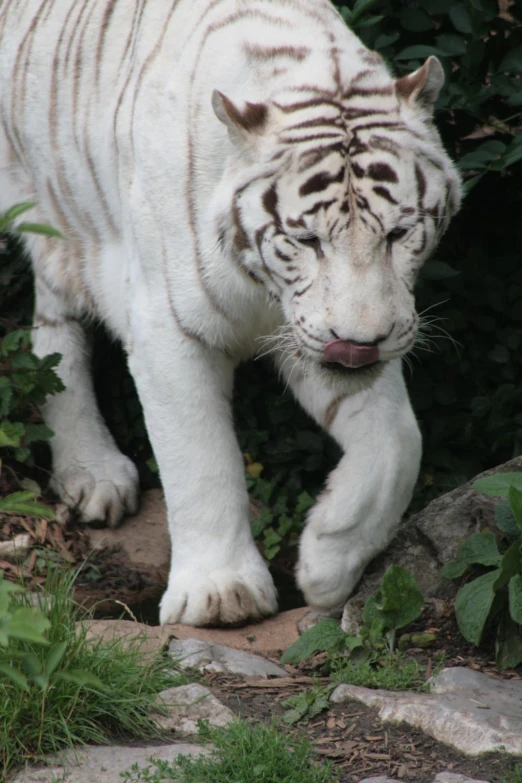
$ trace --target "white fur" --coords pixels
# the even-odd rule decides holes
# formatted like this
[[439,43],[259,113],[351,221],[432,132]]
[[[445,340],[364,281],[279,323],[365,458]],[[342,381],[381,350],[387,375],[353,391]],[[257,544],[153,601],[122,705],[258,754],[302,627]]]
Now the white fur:
[[[369,560],[389,541],[410,498],[420,459],[420,438],[402,378],[399,357],[412,347],[417,323],[411,289],[417,271],[438,237],[433,222],[416,223],[399,209],[417,200],[416,161],[426,170],[425,209],[435,206],[448,182],[453,204],[439,220],[443,230],[459,201],[459,183],[426,110],[415,98],[397,98],[387,68],[371,57],[326,0],[177,0],[120,0],[112,6],[105,1],[27,0],[21,10],[11,2],[0,5],[0,209],[33,196],[39,202],[33,218],[60,227],[66,240],[29,239],[36,280],[35,353],[58,351],[64,355],[59,370],[68,390],[48,401],[43,414],[53,430],[54,487],[67,503],[77,506],[86,522],[102,518],[114,525],[137,504],[137,473],[131,462],[120,454],[98,412],[89,375],[89,350],[79,318],[83,313],[100,317],[123,343],[143,407],[166,496],[173,555],[169,583],[161,604],[161,622],[233,623],[274,613],[277,596],[267,569],[251,537],[242,457],[234,435],[230,405],[235,365],[261,348],[259,339],[286,330],[283,340],[274,343],[282,369],[301,404],[321,423],[327,422],[345,453],[311,515],[301,541],[298,580],[310,604],[326,608],[344,602]],[[310,213],[303,229],[290,224],[317,201],[317,194],[299,196],[301,183],[326,167],[332,176],[347,156],[334,156],[303,173],[301,154],[315,145],[304,138],[310,131],[289,126],[336,112],[325,104],[288,113],[285,107],[318,94],[336,94],[357,87],[357,105],[375,109],[375,122],[391,117],[405,126],[393,135],[402,155],[369,149],[357,159],[363,168],[382,160],[402,171],[391,201],[376,195],[364,178],[357,185],[377,216],[369,226],[359,218],[355,200],[337,230],[331,213]],[[333,374],[321,365],[322,351],[333,332],[344,338],[367,343],[379,338],[383,372],[352,378]],[[213,90],[221,91],[241,113],[248,109],[246,101],[267,106],[266,122],[249,131],[229,117]],[[275,182],[284,235],[269,227],[257,247],[256,233],[269,221],[265,191]],[[237,201],[248,246],[239,252],[231,201],[241,188]],[[267,58],[258,50],[289,46],[307,51],[305,56]],[[298,241],[305,233],[322,236],[323,260]],[[342,183],[333,184],[320,196],[341,203],[350,172]],[[409,229],[405,239],[390,246],[385,237],[399,224]],[[296,280],[287,275],[278,252],[292,257]],[[414,256],[420,231],[426,234],[425,250]],[[352,130],[344,126],[338,137],[348,143]],[[363,90],[376,88],[382,93],[368,97]],[[371,131],[359,131],[369,144]]]

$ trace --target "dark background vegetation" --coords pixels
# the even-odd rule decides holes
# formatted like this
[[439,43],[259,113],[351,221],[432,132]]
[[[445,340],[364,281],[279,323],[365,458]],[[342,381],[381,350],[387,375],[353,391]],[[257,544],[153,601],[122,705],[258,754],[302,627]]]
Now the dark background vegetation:
[[[336,3],[342,14],[368,46],[381,52],[398,76],[416,69],[430,53],[439,56],[448,79],[437,105],[437,123],[449,152],[458,161],[466,180],[467,194],[462,209],[430,262],[426,265],[418,286],[418,310],[438,319],[431,326],[432,352],[418,350],[406,375],[424,439],[424,461],[414,501],[415,508],[483,470],[522,452],[522,118],[522,3],[505,0],[358,0],[354,3]],[[261,361],[244,364],[238,371],[235,411],[241,448],[247,455],[249,489],[269,506],[256,524],[256,534],[264,539],[266,554],[273,559],[282,544],[294,542],[311,501],[338,457],[337,446],[323,434],[283,389],[268,363]],[[137,397],[121,351],[96,326],[94,368],[101,407],[121,448],[137,461],[145,488],[158,483]],[[0,327],[7,331],[31,323],[31,274],[18,249],[11,242],[0,255]],[[6,461],[23,475],[12,448]],[[5,356],[0,368],[6,378],[13,369]],[[48,469],[45,454],[39,454],[36,461]],[[15,416],[10,406],[0,416]]]

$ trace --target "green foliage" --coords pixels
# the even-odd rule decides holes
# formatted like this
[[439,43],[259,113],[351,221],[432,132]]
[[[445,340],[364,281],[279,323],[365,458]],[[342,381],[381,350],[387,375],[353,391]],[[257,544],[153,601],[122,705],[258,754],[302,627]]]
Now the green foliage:
[[512,772],[508,778],[504,777],[501,783],[522,783],[522,765],[516,764]]
[[180,755],[174,762],[151,759],[151,766],[140,770],[137,764],[122,774],[124,783],[164,783],[181,779],[186,783],[200,783],[204,781],[211,783],[288,783],[327,783],[336,779],[329,763],[315,763],[313,752],[309,744],[300,738],[288,736],[275,725],[251,725],[239,719],[226,728],[210,728],[206,722],[200,722],[200,736],[213,744],[209,755],[195,758]]
[[[32,463],[31,445],[36,442],[46,440],[52,436],[52,431],[39,421],[38,407],[45,401],[47,396],[63,390],[63,385],[54,369],[60,361],[60,354],[53,354],[40,359],[33,354],[30,347],[31,331],[27,328],[6,328],[8,322],[0,319],[3,334],[0,338],[0,453],[21,463]],[[0,235],[22,236],[27,233],[38,234],[50,237],[61,238],[61,233],[47,225],[31,222],[20,222],[21,217],[35,206],[35,202],[25,202],[15,205],[0,216]],[[0,283],[8,286],[8,301],[19,293],[18,277],[22,267],[19,259],[14,257],[0,271]],[[26,493],[25,497],[13,496],[9,499],[10,505],[25,503],[25,510],[17,513],[39,513],[34,506],[31,512],[29,507],[34,500],[34,494],[30,498]],[[40,505],[41,515],[49,517],[49,511]],[[2,307],[4,297],[0,293],[0,307],[5,314],[7,308]]]
[[25,233],[34,233],[50,237],[63,238],[60,232],[48,225],[31,222],[19,222],[18,218],[23,214],[36,206],[36,202],[24,202],[15,205],[0,216],[0,234],[8,233],[21,235]]
[[408,626],[420,616],[424,604],[424,600],[411,573],[402,567],[392,566],[386,570],[379,588],[366,602],[363,613],[364,625],[370,628],[375,627],[379,628],[394,639],[389,643],[392,649],[394,646],[394,640],[396,631]]
[[63,570],[49,578],[45,592],[38,594],[36,607],[33,597],[24,590],[0,579],[0,709],[0,779],[4,779],[10,771],[41,756],[75,744],[104,743],[112,736],[157,737],[161,733],[149,717],[150,707],[158,692],[170,686],[181,684],[186,679],[168,670],[164,656],[144,659],[140,649],[140,641],[130,648],[120,640],[109,642],[88,640],[86,627],[78,623],[78,608],[71,599],[75,575]]
[[60,354],[53,354],[40,359],[31,352],[30,345],[31,334],[29,329],[17,329],[5,335],[0,341],[0,449],[4,449],[19,462],[31,462],[31,443],[50,438],[53,432],[39,421],[38,406],[42,404],[48,395],[57,393],[64,388],[54,369],[60,361]]
[[389,651],[379,657],[378,663],[367,661],[355,661],[338,658],[333,662],[332,671],[332,676],[337,684],[343,683],[357,685],[368,688],[374,688],[399,691],[404,690],[420,690],[424,685],[425,675],[417,661],[407,659],[399,652],[393,652]]
[[307,630],[286,650],[281,658],[281,663],[299,664],[318,652],[340,653],[347,649],[349,636],[341,629],[337,621],[330,619],[325,619],[320,621],[315,625]]
[[318,684],[285,700],[281,703],[285,711],[283,718],[284,723],[288,725],[293,725],[299,722],[307,722],[325,710],[329,708],[329,697],[336,684],[331,684],[327,686]]
[[387,570],[377,591],[367,599],[363,612],[363,624],[358,635],[345,633],[335,620],[325,619],[306,631],[286,650],[281,659],[282,663],[298,664],[319,652],[327,652],[332,657],[342,655],[357,663],[377,663],[386,650],[393,651],[395,647],[396,632],[410,624],[420,616],[424,601],[412,575],[406,569],[396,566],[391,566]]
[[252,497],[261,501],[263,505],[258,518],[253,520],[251,524],[253,537],[263,542],[263,552],[266,559],[270,562],[279,553],[283,541],[290,546],[295,546],[304,524],[304,517],[309,508],[313,505],[314,501],[308,492],[300,492],[296,498],[292,497],[291,487],[280,484],[280,477],[267,481],[256,475],[261,467],[261,463],[251,463],[247,467],[247,486]]
[[19,515],[37,516],[52,520],[56,518],[54,512],[47,506],[42,503],[34,502],[37,496],[35,492],[26,490],[13,493],[4,498],[0,498],[0,513]]
[[[456,597],[455,608],[458,625],[463,636],[471,643],[478,646],[481,642],[487,629],[496,626],[496,658],[499,668],[513,667],[522,662],[522,490],[518,489],[521,473],[503,473],[476,481],[473,487],[487,494],[507,496],[508,502],[497,508],[496,519],[507,545],[490,531],[481,532],[472,536],[463,544],[459,558],[443,568],[443,576],[452,579],[461,577],[471,569],[472,578],[461,587]],[[493,569],[484,572],[484,567]]]
[[[15,639],[44,645],[48,644],[45,634],[51,624],[40,612],[33,608],[21,606],[13,598],[13,593],[22,592],[22,588],[4,580],[2,571],[0,574],[0,648],[7,648],[11,640]],[[24,688],[27,684],[20,671],[13,676],[14,669],[7,662],[7,655],[0,649],[0,676],[3,674],[11,679],[18,680],[24,679]]]

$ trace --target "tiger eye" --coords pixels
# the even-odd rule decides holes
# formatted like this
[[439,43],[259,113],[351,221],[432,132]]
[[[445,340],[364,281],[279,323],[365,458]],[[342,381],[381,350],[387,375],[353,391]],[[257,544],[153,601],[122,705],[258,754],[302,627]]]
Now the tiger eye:
[[387,234],[386,238],[388,242],[392,243],[400,239],[406,235],[408,229],[404,228],[397,227],[391,231]]
[[320,240],[316,235],[312,235],[307,237],[298,238],[299,243],[304,244],[302,245],[309,246],[315,248],[320,247]]

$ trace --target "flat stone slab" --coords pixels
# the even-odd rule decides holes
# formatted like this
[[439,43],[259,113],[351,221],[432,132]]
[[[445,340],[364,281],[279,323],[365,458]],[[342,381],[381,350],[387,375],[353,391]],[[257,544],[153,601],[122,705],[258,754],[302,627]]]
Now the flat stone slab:
[[[466,776],[449,772],[443,772],[437,774],[432,783],[488,783],[488,781],[472,779]],[[366,778],[362,780],[358,783],[401,783],[401,781],[397,779],[393,779],[386,777],[379,776],[377,777]]]
[[358,783],[401,783],[396,779],[392,779],[388,777],[376,776],[378,777],[365,778]]
[[171,635],[161,626],[151,626],[130,620],[121,620],[109,619],[107,620],[88,620],[80,621],[77,625],[86,629],[88,639],[94,641],[103,640],[110,644],[119,639],[125,648],[138,648],[144,657],[148,660],[167,646]]
[[350,699],[378,709],[380,718],[386,721],[407,723],[418,728],[438,740],[447,744],[468,755],[473,756],[492,751],[503,751],[516,756],[522,755],[522,680],[503,680],[462,667],[446,669],[431,679],[430,694],[373,690],[353,685],[340,685],[332,692],[331,699],[335,704]]
[[208,753],[208,750],[193,744],[177,743],[168,745],[140,747],[114,746],[92,746],[66,751],[49,758],[50,765],[42,768],[29,768],[19,773],[12,779],[11,783],[73,783],[122,783],[121,773],[136,764],[144,768],[150,765],[150,758],[168,761],[174,761],[179,754],[195,756]]
[[208,721],[212,726],[225,727],[236,718],[235,714],[218,700],[208,688],[196,683],[167,689],[158,694],[158,701],[169,710],[167,715],[153,714],[155,722],[166,730],[186,735],[198,733],[198,720],[203,719]]
[[261,622],[248,624],[239,628],[197,628],[180,624],[166,625],[162,628],[172,637],[179,639],[194,638],[213,643],[222,644],[234,649],[243,650],[261,655],[277,654],[285,650],[299,638],[298,622],[310,611],[307,606],[282,612],[273,617],[267,618]]
[[246,676],[271,677],[280,677],[287,676],[286,670],[260,656],[240,650],[235,650],[221,644],[207,642],[194,638],[189,638],[184,640],[174,639],[169,642],[169,653],[179,667],[183,669],[196,669],[200,671],[236,674]]
[[488,781],[472,779],[464,775],[448,772],[442,772],[438,773],[434,779],[433,783],[488,783]]
[[123,637],[126,644],[133,645],[137,643],[141,645],[142,651],[151,653],[165,648],[171,638],[182,639],[196,638],[206,642],[222,644],[228,647],[261,655],[277,655],[299,639],[298,623],[309,611],[307,607],[298,609],[286,611],[258,623],[254,623],[238,628],[197,628],[181,624],[158,626],[153,626],[128,620],[96,620],[82,621],[82,625],[87,628],[88,637],[92,639],[104,638],[109,641]]

